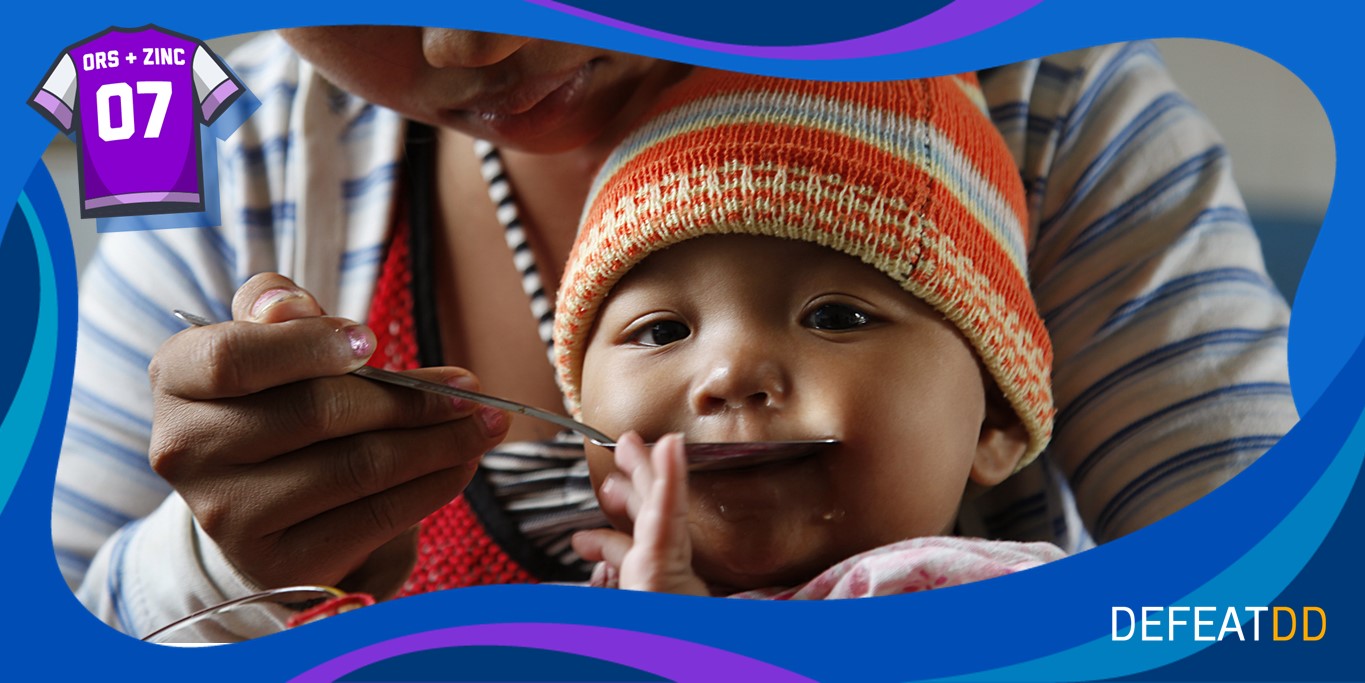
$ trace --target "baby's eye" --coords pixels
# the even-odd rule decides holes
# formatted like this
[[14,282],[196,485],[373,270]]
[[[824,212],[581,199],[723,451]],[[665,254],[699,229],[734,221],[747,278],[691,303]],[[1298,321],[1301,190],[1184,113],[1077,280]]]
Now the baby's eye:
[[808,327],[821,330],[840,331],[847,330],[866,325],[871,321],[869,316],[863,312],[850,306],[842,304],[828,303],[819,307],[807,315],[802,323]]
[[670,320],[665,320],[649,324],[634,335],[631,340],[641,345],[654,347],[667,345],[687,338],[691,332],[690,328],[682,322]]

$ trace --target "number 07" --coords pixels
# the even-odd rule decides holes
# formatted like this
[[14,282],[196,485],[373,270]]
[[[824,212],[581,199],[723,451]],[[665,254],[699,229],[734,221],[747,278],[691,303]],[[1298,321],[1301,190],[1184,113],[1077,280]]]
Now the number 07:
[[[128,83],[116,82],[103,85],[96,91],[98,136],[103,140],[110,141],[129,139],[134,133],[133,90]],[[172,91],[172,83],[168,81],[137,81],[137,94],[153,94],[155,97],[147,126],[143,134],[143,138],[158,138],[167,112]],[[117,99],[120,110],[120,126],[112,126],[111,101]]]

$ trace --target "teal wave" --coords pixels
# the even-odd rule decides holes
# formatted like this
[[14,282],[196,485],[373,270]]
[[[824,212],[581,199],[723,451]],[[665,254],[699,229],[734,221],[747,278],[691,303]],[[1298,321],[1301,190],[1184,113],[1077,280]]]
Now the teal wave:
[[20,193],[18,203],[32,233],[39,270],[39,307],[34,341],[25,371],[10,409],[0,426],[0,444],[4,444],[7,455],[0,460],[0,512],[4,509],[35,440],[51,385],[57,345],[56,285],[51,256],[41,223],[26,193]]

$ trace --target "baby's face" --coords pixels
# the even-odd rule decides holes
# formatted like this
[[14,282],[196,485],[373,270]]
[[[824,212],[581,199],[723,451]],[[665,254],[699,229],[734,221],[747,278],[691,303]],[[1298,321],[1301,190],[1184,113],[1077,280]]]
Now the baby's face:
[[[690,441],[746,441],[835,437],[842,444],[802,459],[742,469],[690,474],[690,527],[697,573],[719,587],[740,589],[797,583],[854,554],[906,538],[949,533],[969,479],[990,485],[1013,470],[998,461],[1002,444],[1022,452],[1024,443],[1002,443],[1003,431],[983,424],[987,415],[983,378],[973,351],[954,326],[878,270],[832,250],[798,241],[748,236],[716,236],[694,239],[650,256],[616,285],[600,313],[584,358],[582,401],[584,421],[614,435],[634,428],[648,441],[678,430]],[[609,452],[592,447],[588,457],[596,486],[614,467]],[[613,519],[618,528],[630,529],[629,519]]]

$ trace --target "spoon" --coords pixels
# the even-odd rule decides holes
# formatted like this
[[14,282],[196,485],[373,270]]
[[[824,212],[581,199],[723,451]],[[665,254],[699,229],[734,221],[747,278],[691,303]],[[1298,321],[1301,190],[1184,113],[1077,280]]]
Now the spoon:
[[[805,456],[839,443],[836,438],[774,441],[685,443],[689,471],[706,471],[746,467]],[[617,445],[615,440],[593,427],[561,415],[505,399],[419,379],[413,377],[368,366],[362,366],[350,374],[376,381],[461,399],[506,410],[545,421],[581,434],[590,442],[601,447],[614,450]],[[172,312],[180,320],[194,326],[206,326],[214,323],[204,317],[177,309]]]

